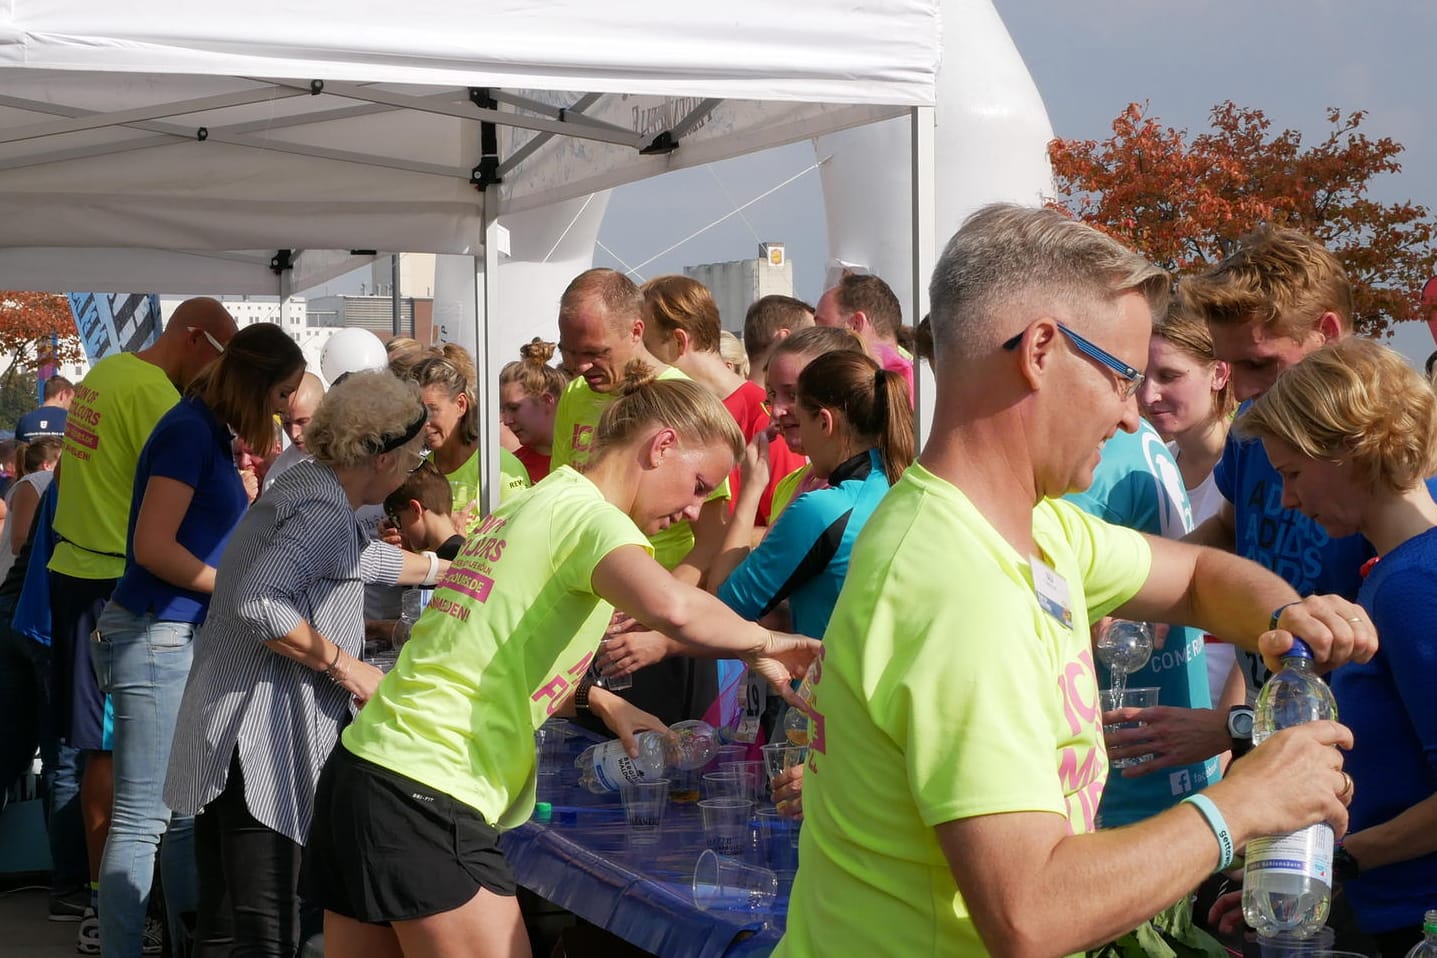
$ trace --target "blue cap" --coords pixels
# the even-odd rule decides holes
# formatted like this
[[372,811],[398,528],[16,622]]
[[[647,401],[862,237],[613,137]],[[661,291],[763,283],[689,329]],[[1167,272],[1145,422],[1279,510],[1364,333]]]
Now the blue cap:
[[1294,637],[1293,643],[1290,649],[1283,653],[1280,657],[1284,659],[1293,657],[1309,659],[1315,659],[1310,647],[1302,639]]

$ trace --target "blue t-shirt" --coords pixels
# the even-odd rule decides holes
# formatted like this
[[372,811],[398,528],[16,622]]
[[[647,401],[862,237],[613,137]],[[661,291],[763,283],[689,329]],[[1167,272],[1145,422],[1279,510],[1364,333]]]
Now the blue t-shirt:
[[[1303,597],[1314,594],[1335,594],[1355,602],[1361,583],[1360,567],[1375,553],[1360,534],[1334,539],[1317,523],[1297,510],[1282,507],[1282,481],[1258,439],[1240,439],[1230,430],[1221,459],[1213,472],[1219,491],[1234,507],[1235,527],[1235,552],[1262,565],[1288,582]],[[1260,688],[1270,675],[1260,656],[1238,649],[1238,662],[1243,665],[1251,688]],[[1239,408],[1239,415],[1247,409],[1248,403]]]
[[[1403,542],[1376,563],[1357,596],[1380,635],[1380,648],[1370,663],[1345,665],[1332,673],[1331,682],[1341,721],[1353,731],[1355,747],[1346,754],[1345,767],[1356,784],[1350,811],[1350,833],[1383,823],[1437,792],[1437,695],[1433,694],[1437,672],[1437,532],[1437,528]],[[1343,885],[1361,927],[1369,935],[1420,924],[1425,910],[1437,904],[1437,853],[1363,871],[1359,878]]]
[[68,412],[62,407],[46,405],[20,416],[16,423],[15,436],[19,441],[30,442],[43,437],[63,437],[65,430]]
[[185,397],[159,420],[139,456],[132,496],[125,571],[114,592],[113,599],[133,614],[153,613],[161,621],[200,623],[206,616],[210,595],[173,586],[152,574],[135,560],[133,543],[136,523],[150,477],[167,477],[191,487],[195,493],[176,533],[176,541],[206,564],[217,567],[226,544],[249,503],[234,461],[231,432],[200,399]]
[[[1178,538],[1191,530],[1194,520],[1177,463],[1156,431],[1144,421],[1134,434],[1120,431],[1106,443],[1091,487],[1064,497],[1087,512],[1113,524],[1168,538]],[[1220,778],[1220,766],[1216,757],[1197,763],[1128,779],[1117,769],[1108,779],[1099,808],[1103,827],[1121,826],[1151,817]],[[1211,696],[1202,631],[1185,627],[1172,627],[1161,650],[1155,650],[1148,664],[1127,678],[1129,688],[1158,687],[1160,705],[1210,709]],[[1104,665],[1097,663],[1099,687],[1110,688],[1113,679]]]
[[718,597],[739,615],[750,620],[758,620],[785,599],[789,600],[794,632],[817,638],[822,638],[847,573],[853,542],[890,486],[877,449],[870,449],[841,463],[829,477],[829,487],[804,493],[783,510],[760,544],[734,570],[719,589]]

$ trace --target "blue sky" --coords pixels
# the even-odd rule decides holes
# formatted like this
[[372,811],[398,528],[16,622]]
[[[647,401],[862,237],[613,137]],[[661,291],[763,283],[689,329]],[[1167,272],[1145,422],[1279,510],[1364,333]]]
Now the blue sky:
[[[1391,136],[1406,146],[1402,173],[1373,182],[1373,196],[1437,205],[1437,134],[1425,122],[1431,113],[1430,37],[1437,33],[1437,4],[1378,0],[1350,3],[1322,0],[1245,3],[1192,0],[1181,5],[1133,0],[994,0],[1037,85],[1057,136],[1102,139],[1115,115],[1131,101],[1148,101],[1152,114],[1177,128],[1204,129],[1210,107],[1225,99],[1264,110],[1277,126],[1295,128],[1314,141],[1325,133],[1325,109],[1366,110],[1369,136]],[[642,261],[813,164],[813,149],[805,143],[696,170],[683,171],[616,190],[601,231],[600,242],[628,264]],[[794,264],[797,293],[811,301],[821,290],[826,250],[823,202],[814,170],[752,207],[652,263],[643,272],[646,277],[680,270],[686,265],[754,256],[760,239],[785,241]],[[1424,358],[1433,344],[1424,324],[1412,323],[1399,330],[1392,343],[1413,357]],[[615,259],[599,249],[595,265],[621,266]]]

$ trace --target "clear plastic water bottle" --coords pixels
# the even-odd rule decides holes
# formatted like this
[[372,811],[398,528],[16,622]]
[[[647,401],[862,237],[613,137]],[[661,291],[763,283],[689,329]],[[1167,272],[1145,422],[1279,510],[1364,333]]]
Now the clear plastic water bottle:
[[785,711],[782,722],[783,733],[788,744],[800,746],[808,746],[812,744],[812,720],[808,709],[813,697],[813,687],[817,679],[820,668],[819,662],[816,658],[806,672],[796,693],[802,704],[802,707],[789,706]]
[[401,612],[400,617],[396,622],[392,635],[391,645],[393,650],[397,652],[409,639],[413,626],[417,621],[422,611],[421,592],[417,589],[406,589],[401,595]]
[[[1331,898],[1333,833],[1329,824],[1319,823],[1293,833],[1254,839],[1247,845],[1242,905],[1245,919],[1262,937],[1308,938],[1326,923]],[[1328,687],[1315,674],[1311,649],[1296,638],[1291,649],[1281,657],[1282,667],[1263,687],[1256,704],[1253,736],[1255,746],[1279,730],[1313,721],[1337,719],[1336,704]]]
[[668,769],[691,771],[705,766],[717,751],[719,743],[714,728],[703,721],[689,720],[671,725],[667,734],[651,730],[636,735],[639,756],[631,759],[618,739],[592,746],[577,757],[574,764],[579,771],[579,784],[591,792],[600,793],[616,791],[622,783],[662,778]]
[[1417,944],[1408,952],[1406,958],[1437,958],[1437,909],[1432,909],[1425,913],[1423,928],[1424,936],[1424,941]]

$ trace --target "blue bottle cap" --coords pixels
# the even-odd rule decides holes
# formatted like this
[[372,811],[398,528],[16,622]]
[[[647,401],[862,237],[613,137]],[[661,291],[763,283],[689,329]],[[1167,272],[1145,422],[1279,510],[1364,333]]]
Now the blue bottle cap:
[[1283,653],[1281,657],[1284,659],[1292,657],[1303,658],[1311,660],[1314,656],[1310,647],[1302,639],[1294,637],[1293,643],[1290,649]]

